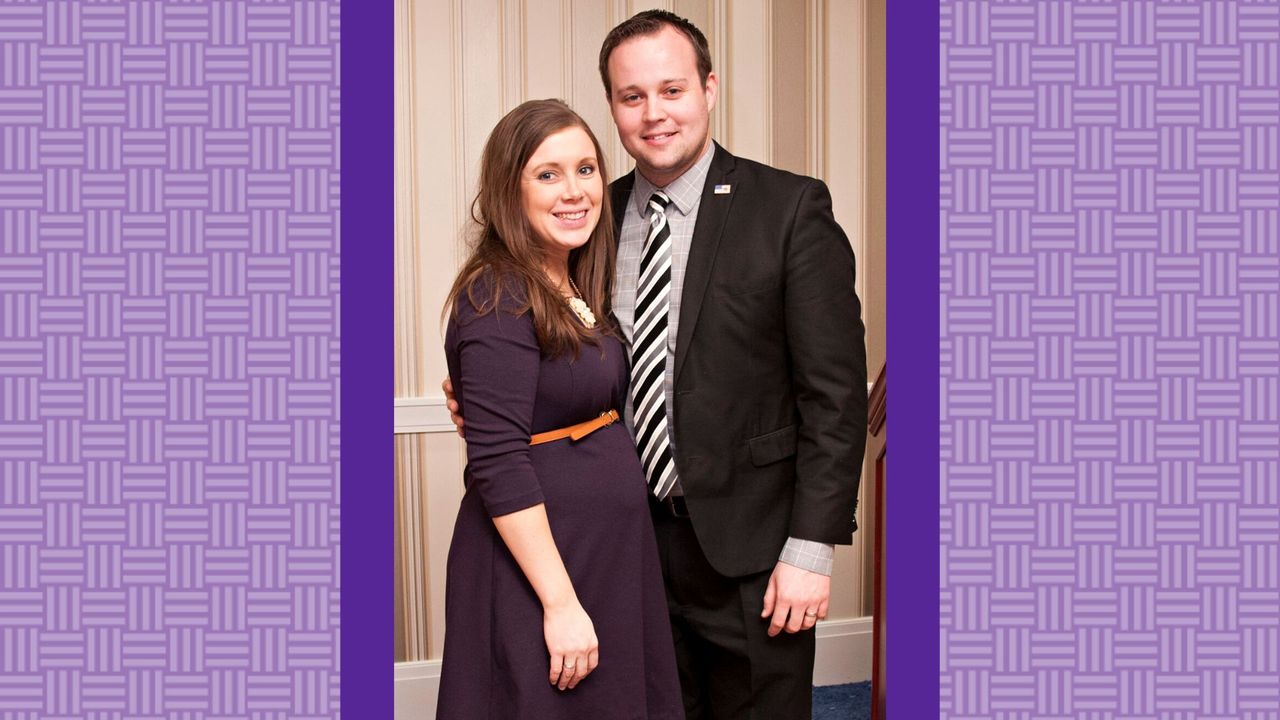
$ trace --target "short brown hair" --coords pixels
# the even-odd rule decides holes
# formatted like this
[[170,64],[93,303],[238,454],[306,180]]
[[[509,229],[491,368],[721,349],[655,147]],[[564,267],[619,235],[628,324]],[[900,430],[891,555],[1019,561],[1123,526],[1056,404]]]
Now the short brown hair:
[[608,61],[613,51],[621,44],[631,38],[656,34],[666,27],[671,27],[684,35],[690,42],[695,52],[701,84],[705,88],[709,76],[712,71],[711,57],[708,43],[703,33],[688,20],[666,10],[647,10],[639,13],[613,28],[604,40],[599,57],[599,69],[607,96],[611,96],[612,90],[608,72]]
[[[598,141],[585,121],[562,101],[550,99],[524,102],[501,119],[488,138],[482,154],[478,191],[472,204],[472,247],[450,290],[445,311],[457,312],[457,303],[464,292],[480,316],[497,310],[505,291],[520,301],[519,313],[531,312],[540,348],[544,356],[576,355],[583,342],[598,345],[598,337],[571,313],[558,288],[552,285],[543,268],[544,252],[522,204],[521,174],[529,159],[548,136],[571,127],[582,128],[593,143],[603,190],[599,221],[586,244],[569,252],[569,273],[586,303],[594,310],[604,333],[615,332],[609,318],[614,265],[614,228],[605,159]],[[489,296],[477,298],[477,291]]]

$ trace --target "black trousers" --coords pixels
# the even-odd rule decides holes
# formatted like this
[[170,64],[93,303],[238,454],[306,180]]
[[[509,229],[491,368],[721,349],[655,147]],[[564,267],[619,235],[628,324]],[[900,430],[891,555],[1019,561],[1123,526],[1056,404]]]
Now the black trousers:
[[768,637],[769,618],[760,618],[765,590],[772,570],[736,579],[718,574],[705,558],[688,518],[675,518],[657,502],[651,504],[664,579],[687,720],[811,720],[815,630]]

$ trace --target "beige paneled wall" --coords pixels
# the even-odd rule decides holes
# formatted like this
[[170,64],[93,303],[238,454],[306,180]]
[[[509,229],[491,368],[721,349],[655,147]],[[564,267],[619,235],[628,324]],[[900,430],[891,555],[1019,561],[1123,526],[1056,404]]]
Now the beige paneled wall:
[[[828,180],[838,219],[849,233],[860,267],[859,292],[864,299],[871,358],[883,358],[883,214],[870,206],[882,201],[883,160],[863,146],[883,133],[883,62],[867,55],[883,52],[883,0],[679,0],[660,2],[614,0],[397,0],[396,57],[396,413],[397,661],[439,658],[442,647],[445,557],[461,492],[465,452],[443,408],[439,382],[446,374],[439,317],[444,298],[465,247],[463,238],[481,150],[490,129],[505,112],[527,98],[562,97],[584,116],[604,145],[613,178],[632,167],[611,124],[597,68],[597,52],[607,30],[633,13],[657,6],[687,16],[707,33],[721,85],[721,102],[711,121],[714,137],[734,153]],[[870,613],[863,532],[856,535],[854,547],[838,549],[831,619],[859,617]]]
[[808,83],[803,81],[806,77],[808,57],[807,26],[808,3],[804,0],[775,1],[771,3],[772,62],[770,71],[771,111],[770,129],[771,165],[801,174],[812,174],[808,165],[808,136],[807,117],[809,110],[807,99]]
[[428,626],[431,614],[421,611],[431,606],[428,598],[429,584],[425,576],[426,567],[427,527],[430,516],[424,493],[425,485],[418,480],[425,480],[424,453],[426,434],[401,434],[395,438],[395,533],[397,538],[396,577],[396,658],[426,658],[430,655]]
[[863,285],[864,316],[868,329],[868,364],[873,382],[886,357],[886,199],[886,118],[884,101],[886,69],[885,4],[881,2],[868,2],[865,11],[867,31],[860,64],[863,69],[868,96],[875,99],[864,107],[863,144],[865,151],[863,182],[864,211],[862,220],[864,231],[864,253],[862,257],[866,277],[871,280]]

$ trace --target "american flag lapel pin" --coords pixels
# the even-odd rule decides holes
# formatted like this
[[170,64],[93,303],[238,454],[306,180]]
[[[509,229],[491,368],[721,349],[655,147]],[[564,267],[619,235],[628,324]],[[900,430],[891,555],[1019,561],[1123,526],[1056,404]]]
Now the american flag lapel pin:
[[730,193],[731,186],[728,184],[716,184],[713,191],[717,195],[724,195]]

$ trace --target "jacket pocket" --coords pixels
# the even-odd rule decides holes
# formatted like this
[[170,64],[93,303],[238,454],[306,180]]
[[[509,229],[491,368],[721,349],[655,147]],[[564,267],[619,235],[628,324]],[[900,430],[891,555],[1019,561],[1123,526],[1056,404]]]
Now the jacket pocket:
[[732,297],[757,293],[771,290],[775,290],[782,285],[782,275],[776,273],[761,277],[735,278],[731,281],[721,281],[713,282],[711,289],[712,294],[722,297]]
[[774,463],[794,455],[796,451],[797,439],[796,425],[789,425],[780,429],[752,438],[748,441],[752,464],[759,467]]

